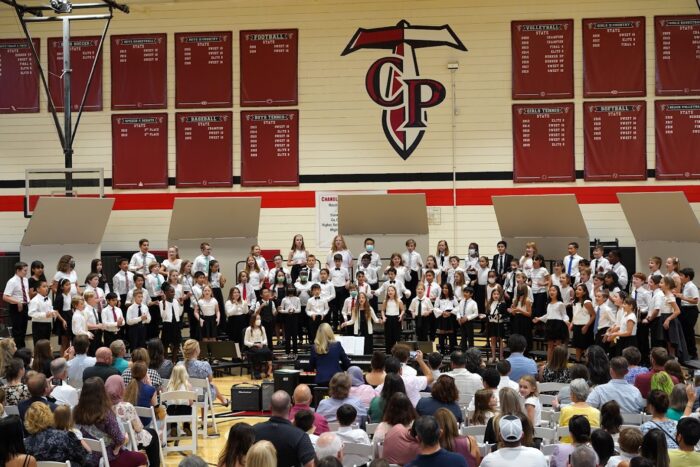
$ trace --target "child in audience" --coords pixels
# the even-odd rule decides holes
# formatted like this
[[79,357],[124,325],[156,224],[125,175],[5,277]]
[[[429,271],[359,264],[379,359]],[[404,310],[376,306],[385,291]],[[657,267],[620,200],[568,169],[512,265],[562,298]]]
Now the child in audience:
[[54,426],[55,430],[65,431],[73,433],[80,442],[85,450],[90,454],[91,449],[84,440],[81,430],[77,429],[73,421],[71,407],[67,405],[58,405],[53,412]]
[[359,444],[370,445],[369,437],[366,431],[358,427],[353,425],[357,417],[357,411],[354,406],[347,404],[343,404],[337,409],[336,414],[339,425],[339,428],[336,434],[343,442]]
[[541,422],[542,406],[539,400],[539,393],[537,383],[533,375],[526,375],[521,377],[519,383],[520,387],[519,391],[524,403],[527,416],[534,427],[540,426]]
[[492,389],[479,389],[474,396],[474,412],[469,421],[469,425],[486,425],[489,419],[490,419],[498,412],[498,403],[496,398]]

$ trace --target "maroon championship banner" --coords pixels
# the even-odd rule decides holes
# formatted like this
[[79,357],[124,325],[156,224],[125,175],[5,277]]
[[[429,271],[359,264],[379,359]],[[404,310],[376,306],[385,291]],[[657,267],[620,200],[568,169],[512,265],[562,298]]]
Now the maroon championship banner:
[[512,96],[513,100],[526,99],[561,99],[574,97],[573,46],[574,20],[550,20],[546,21],[511,21],[512,68]]
[[241,112],[242,149],[241,186],[299,186],[299,179],[298,134],[299,124],[299,114],[297,110],[286,111],[282,110],[277,111]]
[[659,101],[655,102],[656,166],[656,179],[664,180],[691,179],[700,179],[700,100],[674,100],[672,101]]
[[156,114],[132,114],[112,115],[112,185],[113,189],[166,188],[168,184],[167,162],[168,158],[168,116],[164,113]]
[[575,180],[574,144],[574,103],[569,103],[547,105],[543,104],[525,105],[513,105],[514,182],[558,182]]
[[201,33],[175,33],[176,75],[176,108],[198,108],[229,107],[233,106],[232,71],[232,32],[205,32]]
[[646,180],[646,103],[642,101],[626,102],[611,102],[584,102],[584,180],[589,181],[617,181]]
[[180,188],[197,187],[232,187],[232,112],[200,112],[198,113],[176,113],[176,186]]
[[630,18],[583,19],[583,62],[584,98],[607,97],[617,97],[626,98],[646,95],[645,21],[645,17],[628,17]]
[[167,109],[167,34],[142,34],[140,35],[119,35],[111,37],[111,97],[112,101],[111,106],[112,110]]
[[[0,39],[0,91],[0,114],[39,112],[39,72],[30,46],[26,39]],[[39,39],[32,39],[38,55],[40,52],[40,43]]]
[[[71,78],[72,86],[70,106],[73,111],[78,111],[86,88],[88,79],[96,56],[100,41],[100,36],[90,36],[88,37],[73,37],[70,41],[71,64],[72,72]],[[63,47],[62,38],[48,38],[48,67],[49,75],[48,79],[50,93],[57,111],[64,111],[63,92]],[[103,110],[102,97],[102,64],[103,58],[101,54],[97,61],[94,74],[84,107],[84,111],[99,111]]]
[[282,30],[268,30],[240,31],[241,97],[241,106],[290,106],[298,104],[298,29],[284,29]]
[[654,18],[655,34],[656,68],[656,96],[700,95],[700,14],[691,16],[658,16]]

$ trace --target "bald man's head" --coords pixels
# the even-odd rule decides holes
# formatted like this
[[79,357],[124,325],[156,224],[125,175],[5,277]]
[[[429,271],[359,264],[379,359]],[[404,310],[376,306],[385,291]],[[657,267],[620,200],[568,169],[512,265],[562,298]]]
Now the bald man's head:
[[304,384],[299,384],[296,388],[293,395],[294,403],[297,404],[310,405],[312,398],[312,394],[310,389],[308,385]]
[[270,408],[271,412],[273,416],[278,416],[286,419],[288,417],[291,406],[291,399],[287,392],[279,390],[274,392],[271,399]]
[[100,363],[111,364],[112,362],[112,353],[110,349],[106,347],[101,347],[97,349],[95,355],[96,361]]

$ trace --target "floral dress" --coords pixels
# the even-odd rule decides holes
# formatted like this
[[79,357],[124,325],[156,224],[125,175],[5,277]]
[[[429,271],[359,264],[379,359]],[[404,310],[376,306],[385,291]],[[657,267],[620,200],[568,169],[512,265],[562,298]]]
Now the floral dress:
[[31,396],[26,385],[21,383],[14,385],[6,385],[1,388],[5,391],[5,405],[18,405],[22,401],[30,398]]
[[130,403],[122,401],[113,406],[113,410],[119,421],[123,423],[130,423],[134,430],[136,440],[139,445],[146,446],[150,445],[153,435],[143,428],[143,425],[135,410],[134,406]]

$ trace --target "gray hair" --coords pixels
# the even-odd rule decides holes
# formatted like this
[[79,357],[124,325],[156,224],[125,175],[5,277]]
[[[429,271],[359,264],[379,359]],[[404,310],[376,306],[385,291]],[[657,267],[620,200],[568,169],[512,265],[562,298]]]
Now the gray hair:
[[591,447],[583,445],[574,449],[569,459],[569,467],[596,467],[598,464],[598,457],[595,451]]
[[327,432],[320,435],[316,443],[316,453],[318,460],[329,456],[332,457],[337,458],[343,449],[343,443],[339,436],[332,432]]
[[209,467],[206,461],[205,461],[200,457],[196,455],[189,455],[180,461],[177,467]]
[[67,368],[67,362],[65,358],[57,358],[52,361],[50,365],[50,369],[52,376],[56,377],[62,374]]
[[475,347],[471,347],[465,352],[466,368],[469,372],[474,372],[481,367],[482,360],[481,359],[481,351]]
[[585,380],[581,378],[578,379],[574,379],[570,384],[570,392],[572,397],[575,397],[577,402],[585,402],[590,392],[589,386]]

